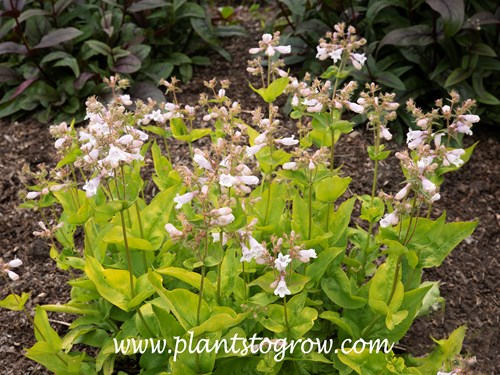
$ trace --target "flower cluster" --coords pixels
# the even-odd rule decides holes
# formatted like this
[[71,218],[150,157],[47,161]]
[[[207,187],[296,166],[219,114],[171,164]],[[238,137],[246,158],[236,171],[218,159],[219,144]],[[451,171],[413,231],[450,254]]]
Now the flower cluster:
[[[443,167],[459,168],[464,162],[462,158],[466,152],[463,148],[452,148],[451,140],[457,138],[458,133],[472,134],[471,128],[473,124],[479,122],[480,118],[476,115],[468,114],[476,103],[470,99],[460,103],[460,96],[455,92],[451,92],[450,105],[443,105],[442,99],[436,102],[436,108],[428,113],[423,113],[421,109],[415,106],[412,100],[408,101],[407,105],[415,119],[417,130],[409,130],[407,134],[407,145],[411,152],[405,151],[396,153],[396,157],[399,159],[407,177],[404,187],[393,196],[384,195],[395,207],[394,211],[385,215],[380,222],[381,227],[385,227],[398,224],[400,214],[410,211],[409,201],[412,191],[419,204],[424,203],[430,205],[441,198],[439,188],[438,177]],[[433,126],[444,123],[441,129],[435,130]]]
[[11,268],[16,268],[22,265],[24,263],[19,259],[15,259],[5,263],[4,262],[2,258],[0,258],[0,271],[1,271],[9,276],[9,278],[15,281],[19,279],[19,275],[11,270]]
[[359,38],[356,34],[356,29],[352,26],[348,26],[346,31],[346,26],[344,23],[340,23],[334,26],[335,31],[327,33],[325,38],[320,39],[320,43],[317,47],[317,53],[316,57],[320,60],[332,59],[334,64],[343,59],[343,55],[347,57],[356,70],[360,70],[364,64],[366,60],[365,54],[355,52],[367,43],[364,38]]

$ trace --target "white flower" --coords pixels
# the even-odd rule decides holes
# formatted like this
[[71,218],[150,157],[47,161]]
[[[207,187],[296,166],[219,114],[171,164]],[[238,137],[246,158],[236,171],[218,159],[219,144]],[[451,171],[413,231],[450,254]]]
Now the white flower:
[[83,190],[86,191],[86,197],[89,198],[95,195],[96,195],[98,187],[99,187],[101,176],[97,176],[89,181],[86,181],[86,183],[83,187]]
[[[214,243],[219,242],[220,242],[221,233],[219,232],[215,232],[217,233],[211,233],[212,238]],[[226,233],[223,233],[222,240],[222,244],[223,246],[227,244],[228,240]]]
[[316,47],[317,51],[316,58],[322,61],[328,58],[328,54],[326,50],[326,48],[323,48],[319,46]]
[[349,109],[354,112],[360,114],[364,112],[364,107],[358,104],[352,102],[346,101],[346,104]]
[[169,223],[165,224],[165,229],[172,239],[175,239],[183,236],[183,232],[177,229],[173,224]]
[[6,272],[10,279],[13,279],[11,280],[15,281],[19,279],[19,275],[9,269],[11,268],[15,268],[20,266],[24,263],[19,259],[14,259],[3,265],[3,271]]
[[265,145],[266,144],[256,144],[256,145],[249,147],[248,145],[246,148],[246,153],[247,157],[251,157],[258,153]]
[[28,194],[27,192],[26,198],[31,200],[36,198],[40,196],[42,194],[39,192],[29,192]]
[[194,197],[195,196],[197,192],[196,191],[194,192],[189,192],[182,195],[180,195],[177,193],[175,198],[173,200],[176,204],[175,208],[177,209],[181,209],[183,204],[189,203]]
[[459,122],[456,123],[456,131],[460,133],[463,133],[468,135],[472,135],[473,133],[470,128],[471,128],[471,123],[470,125],[467,123],[459,121]]
[[306,263],[310,261],[310,258],[317,258],[317,255],[315,250],[313,249],[310,249],[306,250],[300,250],[298,253],[300,262]]
[[128,106],[133,104],[133,103],[130,98],[130,95],[121,95],[120,94],[119,99],[123,105]]
[[297,95],[295,93],[292,99],[291,104],[291,105],[295,107],[299,105],[299,100]]
[[222,186],[228,187],[232,187],[237,181],[238,180],[234,177],[228,174],[221,174],[219,178],[219,184]]
[[424,140],[427,133],[425,131],[417,130],[412,130],[407,133],[407,143],[409,148],[413,150],[417,148]]
[[424,170],[426,168],[432,164],[434,159],[434,156],[430,155],[431,156],[426,156],[417,161],[417,167],[418,167],[420,172],[422,173]]
[[405,198],[408,193],[409,190],[411,186],[412,185],[408,183],[405,187],[404,187],[395,195],[395,199],[397,200],[401,200]]
[[299,140],[294,139],[295,136],[293,134],[291,137],[287,137],[280,139],[276,140],[275,142],[286,146],[290,146],[295,145],[299,143]]
[[469,123],[476,123],[480,121],[480,117],[476,115],[468,114],[470,115],[464,115],[460,116],[463,120]]
[[250,54],[258,54],[261,50],[261,49],[257,47],[255,48],[251,48],[249,51]]
[[438,201],[441,197],[439,193],[437,193],[433,195],[430,200],[432,201],[430,202],[433,202]]
[[384,216],[380,221],[380,226],[383,228],[393,225],[397,225],[399,221],[399,217],[397,215],[397,211],[393,211],[392,213],[389,213]]
[[133,154],[126,152],[115,146],[111,144],[108,155],[104,160],[113,168],[117,168],[120,164],[121,161],[126,162],[130,162],[133,160],[142,159],[142,156],[139,154]]
[[124,135],[117,140],[117,143],[124,144],[122,145],[127,145],[134,141],[134,137],[130,134],[125,134],[127,135]]
[[288,46],[278,46],[274,47],[275,50],[282,54],[287,54],[291,53],[291,45],[286,45]]
[[210,215],[215,216],[220,216],[227,215],[231,213],[232,213],[232,209],[229,207],[221,207],[223,208],[214,209],[210,211]]
[[450,114],[451,110],[450,106],[449,105],[445,105],[441,108],[443,115],[447,115]]
[[431,193],[435,191],[436,190],[436,186],[433,182],[428,179],[424,177],[422,177],[422,186],[425,192]]
[[236,177],[238,181],[246,185],[255,185],[259,183],[259,178],[255,176],[240,176]]
[[227,215],[219,216],[216,221],[216,224],[220,226],[223,226],[228,225],[234,221],[235,219],[234,215],[233,214],[229,214]]
[[201,167],[207,170],[212,172],[214,171],[210,163],[203,155],[199,154],[195,154],[193,158],[196,163]]
[[241,243],[242,251],[242,257],[240,258],[240,262],[251,262],[251,261],[253,258],[253,254],[244,243]]
[[284,163],[282,167],[285,170],[296,170],[297,168],[298,167],[296,162],[286,162],[288,163]]
[[254,139],[254,143],[257,145],[264,144],[266,142],[267,138],[268,131],[264,131],[263,133],[258,136]]
[[291,292],[287,287],[286,283],[283,277],[282,276],[274,292],[274,294],[279,296],[280,298],[284,298],[286,294],[287,295],[290,295],[291,293]]
[[252,253],[254,258],[258,258],[262,256],[266,251],[265,247],[260,243],[252,236],[250,234],[249,239],[250,249]]
[[367,59],[365,56],[365,54],[351,53],[350,56],[351,61],[354,67],[358,70],[362,69],[362,67]]
[[288,265],[292,260],[290,257],[290,255],[284,255],[281,253],[279,253],[278,258],[274,260],[275,266],[275,267],[278,271],[283,272],[285,271]]
[[307,112],[312,113],[317,113],[321,112],[322,108],[323,108],[323,104],[319,102],[317,104],[313,106],[309,106],[307,109]]
[[461,158],[462,155],[465,154],[465,150],[461,149],[453,149],[455,150],[448,151],[444,156],[443,160],[443,164],[444,166],[448,166],[451,164],[455,165],[456,167],[460,167],[464,162]]
[[328,56],[332,59],[334,63],[338,63],[336,62],[341,59],[343,50],[342,48],[339,48],[329,53]]
[[55,145],[54,145],[56,149],[58,149],[62,148],[66,140],[66,137],[62,137],[64,138],[60,138],[56,140]]
[[384,139],[388,141],[390,141],[392,139],[392,135],[388,129],[385,126],[381,125],[381,134]]

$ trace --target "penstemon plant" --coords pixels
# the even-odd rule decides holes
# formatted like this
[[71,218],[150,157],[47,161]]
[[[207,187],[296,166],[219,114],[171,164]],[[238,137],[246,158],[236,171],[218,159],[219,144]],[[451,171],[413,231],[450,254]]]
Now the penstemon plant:
[[[423,269],[439,266],[452,249],[473,232],[478,222],[446,222],[445,213],[435,220],[432,216],[433,203],[439,199],[444,174],[459,169],[470,157],[474,147],[464,149],[452,147],[480,118],[470,113],[475,101],[462,99],[452,91],[450,99],[437,101],[435,109],[426,114],[411,101],[406,104],[417,128],[408,132],[408,149],[396,153],[404,173],[403,187],[393,195],[377,191],[378,164],[391,155],[384,142],[392,139],[388,124],[395,119],[398,105],[392,93],[383,93],[372,83],[358,94],[356,81],[345,82],[351,66],[359,70],[367,58],[359,51],[365,43],[354,28],[340,24],[318,45],[318,59],[332,59],[332,65],[320,79],[308,76],[302,81],[290,76],[280,55],[290,53],[290,47],[279,45],[279,34],[264,34],[247,67],[266,106],[250,110],[247,118],[241,104],[228,98],[229,81],[205,81],[208,91],[194,106],[179,103],[177,80],[163,81],[171,103],[134,102],[123,92],[129,82],[116,76],[105,80],[114,96],[106,106],[94,98],[87,99],[87,127],[79,129],[65,123],[50,128],[61,159],[55,169],[31,174],[39,183],[29,189],[24,207],[35,209],[43,216],[35,235],[47,239],[51,247],[50,254],[60,268],[71,272],[71,300],[65,304],[37,306],[33,321],[37,343],[25,354],[57,374],[100,374],[125,373],[125,362],[134,361],[142,374],[350,374],[434,374],[461,366],[457,361],[466,329],[460,326],[448,339],[438,340],[436,349],[426,357],[400,356],[391,347],[402,339],[416,318],[433,310],[442,300],[437,282],[422,282]],[[367,151],[374,165],[373,182],[368,194],[347,198],[345,194],[351,181],[335,163],[335,146],[342,135],[353,131],[348,112],[365,115],[374,141]],[[47,311],[77,316],[62,338],[49,324]],[[30,295],[13,293],[0,302],[0,306],[30,314],[24,306]],[[291,128],[284,128],[276,98],[287,92],[291,97]],[[174,140],[187,143],[185,158],[173,158],[169,148]],[[1,264],[4,275],[17,279],[11,268],[22,265],[20,259]],[[359,226],[352,227],[355,204],[360,204]],[[370,342],[386,343],[385,350],[372,350]],[[83,232],[83,242],[74,240]]]

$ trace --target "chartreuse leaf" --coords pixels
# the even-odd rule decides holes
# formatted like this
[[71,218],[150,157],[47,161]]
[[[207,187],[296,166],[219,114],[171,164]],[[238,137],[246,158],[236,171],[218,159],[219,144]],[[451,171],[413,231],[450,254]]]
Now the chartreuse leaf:
[[362,202],[361,213],[360,218],[369,222],[369,223],[373,223],[378,222],[383,215],[385,210],[385,206],[383,200],[375,196],[372,204],[371,200],[371,196],[367,195],[362,195],[357,198]]
[[[166,268],[157,269],[156,272],[162,275],[170,276],[182,281],[194,288],[199,290],[201,283],[201,274],[187,270],[183,268],[177,267],[164,267]],[[214,299],[216,295],[216,292],[214,287],[210,280],[206,279],[204,281],[204,294],[205,298],[209,301]]]
[[50,325],[48,319],[47,312],[39,306],[37,306],[35,314],[34,321],[36,327],[35,332],[35,336],[37,341],[46,342],[54,352],[56,352],[61,349],[62,341],[57,333]]
[[277,97],[281,95],[289,83],[289,79],[287,77],[283,77],[275,80],[266,88],[262,88],[258,89],[254,88],[251,84],[249,84],[251,88],[261,96],[267,103],[271,103],[275,101]]
[[432,374],[444,369],[451,370],[450,366],[454,358],[460,353],[466,330],[466,326],[461,326],[452,333],[448,339],[438,340],[434,339],[437,345],[433,352],[424,358],[414,358],[415,361],[421,365],[418,368],[422,374]]
[[90,374],[94,372],[89,365],[82,360],[86,357],[84,352],[77,356],[67,354],[60,350],[55,350],[46,342],[40,341],[27,350],[26,357],[31,359],[41,364],[50,371],[55,374],[74,375],[79,375],[85,373]]
[[238,314],[231,309],[227,307],[216,307],[213,313],[208,319],[198,326],[192,328],[191,330],[195,338],[196,337],[207,332],[216,332],[228,329],[239,324],[248,316],[249,312],[243,313]]
[[355,199],[354,197],[349,199],[342,203],[334,213],[329,224],[329,230],[334,233],[329,240],[330,246],[342,247],[347,245],[347,229],[351,219],[351,215],[354,207]]
[[352,179],[349,177],[342,178],[338,176],[330,176],[332,177],[327,177],[316,183],[315,186],[316,198],[323,202],[335,202],[339,197],[343,195]]
[[341,268],[336,268],[330,273],[332,277],[321,279],[321,287],[329,299],[341,307],[348,309],[357,309],[363,307],[367,302],[365,298],[358,296],[353,293],[351,284],[348,277]]
[[[130,229],[126,230],[127,241],[129,248],[134,249],[141,250],[145,250],[149,251],[156,250],[151,243],[147,240],[135,237],[130,231]],[[121,225],[116,225],[109,229],[103,238],[103,242],[110,244],[116,244],[123,245],[124,243],[123,229]]]
[[22,311],[26,302],[29,298],[31,293],[25,293],[23,292],[21,296],[15,294],[11,294],[7,296],[7,297],[0,301],[0,307],[5,308],[12,311]]
[[359,336],[360,330],[358,326],[352,322],[349,322],[342,318],[338,312],[332,311],[326,311],[320,314],[320,318],[327,320],[333,323],[343,330],[351,337],[355,337]]
[[[140,214],[143,227],[143,231],[144,239],[148,241],[154,250],[159,249],[165,236],[165,224],[169,221],[174,202],[173,200],[178,192],[181,185],[175,185],[157,194],[149,204],[143,209],[142,209]],[[139,224],[138,223],[131,228],[136,236],[140,234]]]
[[[153,287],[166,304],[171,312],[176,318],[186,332],[197,325],[197,311],[199,296],[185,289],[177,289],[170,291],[164,288],[160,279],[155,276],[155,272],[149,271],[148,278]],[[208,303],[202,298],[200,308],[200,322],[206,321],[210,315]]]
[[377,149],[375,146],[368,146],[367,150],[369,156],[371,160],[377,160],[379,161],[384,160],[390,155],[390,151],[384,151],[385,149],[385,145],[381,144]]
[[404,287],[401,281],[401,274],[398,269],[399,256],[390,254],[387,258],[386,262],[379,267],[370,282],[369,297],[369,304],[373,312],[386,317],[386,327],[391,330],[405,319],[408,314],[406,310],[398,311],[403,301],[404,295]]
[[303,337],[313,326],[318,316],[317,310],[309,307],[304,307],[307,293],[302,293],[295,296],[288,301],[286,305],[288,320],[288,327],[287,325],[284,312],[285,306],[283,305],[274,304],[267,306],[267,312],[268,318],[260,320],[260,323],[269,330],[279,334],[286,331],[290,338],[297,339]]
[[319,253],[314,261],[307,265],[306,272],[306,276],[310,277],[312,282],[316,283],[320,281],[326,271],[329,267],[330,263],[344,253],[345,248],[341,247],[334,247],[323,250]]
[[282,220],[282,215],[286,205],[286,199],[285,195],[286,189],[286,185],[273,182],[269,187],[264,190],[262,194],[260,194],[257,188],[251,195],[253,198],[262,197],[253,205],[253,209],[258,219],[258,225],[257,229],[266,232],[279,233],[278,229]]
[[424,373],[413,367],[408,368],[405,363],[404,359],[396,357],[392,351],[385,353],[386,349],[380,350],[370,350],[370,345],[365,345],[364,349],[359,347],[347,348],[345,352],[339,351],[338,358],[344,363],[361,375],[370,375],[374,374],[381,375],[423,375]]
[[236,280],[240,272],[238,271],[240,263],[235,248],[230,248],[225,251],[224,258],[221,265],[221,283],[220,290],[222,295],[228,296],[232,293],[235,286]]
[[[127,312],[129,311],[129,304],[132,298],[130,283],[129,272],[125,270],[109,269],[104,269],[100,263],[93,257],[87,256],[85,264],[85,273],[94,284],[100,295],[114,305]],[[133,275],[134,285],[135,283],[135,278]]]

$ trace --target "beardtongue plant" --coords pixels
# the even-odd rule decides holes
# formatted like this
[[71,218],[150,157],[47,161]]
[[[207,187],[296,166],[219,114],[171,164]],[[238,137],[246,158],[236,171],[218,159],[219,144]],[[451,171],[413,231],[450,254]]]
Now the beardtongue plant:
[[[438,282],[422,282],[423,269],[439,266],[452,249],[473,232],[477,222],[446,222],[445,214],[432,219],[432,204],[439,199],[444,174],[458,169],[468,160],[475,146],[465,149],[452,147],[480,119],[471,113],[473,100],[462,101],[456,93],[425,114],[411,101],[407,103],[416,128],[408,132],[408,150],[396,153],[405,176],[401,190],[392,195],[377,191],[378,164],[390,155],[384,144],[392,137],[388,126],[398,107],[393,94],[381,94],[374,83],[355,96],[356,82],[345,82],[351,66],[359,70],[366,59],[359,51],[365,41],[356,36],[354,28],[340,24],[318,45],[318,59],[333,59],[322,79],[307,77],[302,81],[289,76],[279,55],[291,52],[288,46],[279,46],[279,34],[265,34],[257,47],[249,50],[254,57],[246,70],[257,78],[258,88],[252,87],[266,103],[265,108],[255,108],[246,121],[241,104],[228,98],[229,81],[204,82],[210,93],[201,95],[198,105],[190,106],[179,103],[177,81],[163,82],[172,103],[134,102],[121,93],[128,83],[115,76],[107,80],[114,98],[107,106],[92,98],[87,101],[87,127],[78,129],[64,123],[51,128],[61,160],[54,170],[33,173],[39,184],[29,188],[24,206],[39,211],[43,219],[35,235],[48,239],[51,256],[60,268],[71,273],[71,300],[63,305],[37,306],[33,322],[37,343],[25,354],[57,374],[109,374],[135,366],[131,373],[156,374],[234,374],[239,373],[300,374],[432,374],[453,369],[466,330],[460,326],[448,339],[436,340],[437,348],[424,358],[396,355],[391,349],[376,352],[363,345],[352,350],[345,344],[380,339],[392,344],[401,340],[417,317],[431,311],[440,301]],[[345,197],[351,180],[335,162],[335,146],[341,136],[352,131],[352,123],[344,119],[350,112],[365,114],[374,139],[367,152],[374,165],[373,183],[365,195]],[[76,317],[62,337],[50,326],[47,312],[71,314]],[[291,128],[284,128],[276,98],[287,92],[291,98]],[[23,311],[29,295],[13,293],[0,302],[1,307]],[[187,143],[186,156],[170,154],[172,141]],[[143,339],[150,347],[119,346],[120,340]],[[2,265],[5,275],[18,278],[9,268],[22,265],[18,259]],[[359,225],[352,227],[355,204],[361,205]],[[268,338],[265,342],[247,346],[243,339]],[[190,342],[190,351],[177,347],[182,339]]]

